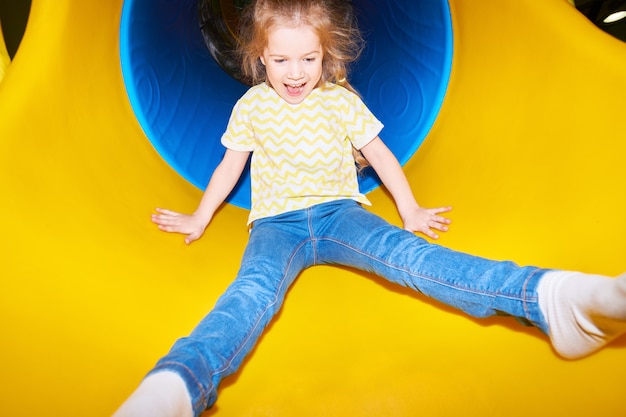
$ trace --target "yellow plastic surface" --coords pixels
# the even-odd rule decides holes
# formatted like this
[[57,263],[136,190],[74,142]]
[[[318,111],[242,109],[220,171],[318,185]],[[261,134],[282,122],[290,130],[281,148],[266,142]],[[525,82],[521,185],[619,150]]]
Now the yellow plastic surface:
[[[0,416],[107,416],[120,404],[176,338],[189,332],[235,275],[246,240],[246,210],[225,205],[201,241],[187,248],[180,236],[159,233],[148,218],[156,206],[191,212],[202,195],[163,163],[142,133],[126,97],[119,62],[119,23],[123,1],[34,0],[25,38],[0,87],[0,316],[2,321],[0,351]],[[454,205],[452,230],[440,240],[444,245],[484,256],[532,264],[617,275],[626,269],[626,190],[624,112],[626,89],[626,45],[597,29],[564,0],[450,0],[456,36],[452,77],[441,113],[427,140],[405,169],[422,205]],[[206,416],[390,417],[399,416],[625,416],[626,342],[623,337],[605,350],[585,360],[570,362],[559,359],[539,332],[506,319],[474,320],[363,273],[321,266],[303,274],[289,293],[283,310],[239,373],[224,382],[217,405]],[[376,212],[393,222],[399,222],[394,207],[381,189],[370,194]]]

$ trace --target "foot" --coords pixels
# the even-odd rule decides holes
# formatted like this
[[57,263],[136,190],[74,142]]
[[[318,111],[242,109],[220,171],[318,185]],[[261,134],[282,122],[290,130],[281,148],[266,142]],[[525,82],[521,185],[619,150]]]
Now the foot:
[[143,417],[147,416],[156,417],[193,417],[193,413],[191,403],[191,399],[184,381],[178,374],[171,372],[164,371],[147,376],[139,386],[114,414],[113,417]]
[[540,283],[538,291],[540,307],[548,323],[551,341],[558,354],[568,359],[576,359],[592,354],[616,338],[626,332],[626,274],[616,278],[572,272],[555,271],[547,273]]

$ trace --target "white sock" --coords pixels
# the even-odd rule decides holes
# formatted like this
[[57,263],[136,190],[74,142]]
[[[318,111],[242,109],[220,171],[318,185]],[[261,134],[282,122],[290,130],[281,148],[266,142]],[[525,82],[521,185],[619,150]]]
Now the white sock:
[[139,386],[114,414],[113,417],[192,417],[193,413],[190,395],[182,378],[177,373],[166,371],[162,371],[148,376],[143,380]]
[[576,272],[552,271],[545,274],[538,286],[539,306],[547,321],[553,347],[561,357],[569,359],[581,358],[597,351],[626,331],[626,274],[613,278]]

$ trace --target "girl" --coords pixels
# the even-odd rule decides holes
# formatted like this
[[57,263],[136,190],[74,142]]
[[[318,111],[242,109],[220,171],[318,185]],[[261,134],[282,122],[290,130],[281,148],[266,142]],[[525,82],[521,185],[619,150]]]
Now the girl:
[[[219,383],[226,376],[236,371],[280,306],[288,288],[302,270],[317,264],[337,264],[360,268],[419,291],[479,318],[505,313],[548,334],[556,351],[565,358],[577,358],[589,355],[626,331],[626,274],[616,279],[579,273],[518,266],[510,262],[496,262],[448,250],[413,234],[419,232],[434,239],[448,228],[450,221],[442,216],[450,207],[428,209],[418,206],[399,163],[378,136],[382,126],[345,81],[347,64],[357,58],[360,39],[348,8],[350,2],[326,0],[257,0],[244,12],[241,39],[243,70],[254,85],[236,104],[221,142],[228,149],[213,175],[196,211],[191,216],[159,208],[152,219],[162,231],[184,234],[186,244],[200,238],[218,208],[235,185],[251,153],[252,203],[249,219],[250,235],[238,276],[189,337],[178,340],[118,411],[115,416],[198,416],[215,402]],[[363,209],[369,200],[358,191],[356,164],[370,164],[394,199],[404,225],[404,231]]]

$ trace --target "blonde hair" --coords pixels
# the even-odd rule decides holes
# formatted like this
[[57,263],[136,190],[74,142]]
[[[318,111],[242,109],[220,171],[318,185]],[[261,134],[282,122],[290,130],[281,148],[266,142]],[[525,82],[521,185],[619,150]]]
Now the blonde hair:
[[[318,87],[322,87],[327,83],[336,84],[358,94],[348,81],[348,65],[358,59],[363,48],[363,40],[354,17],[351,1],[347,0],[256,0],[243,11],[239,26],[239,53],[242,66],[241,70],[245,81],[252,86],[266,81],[265,67],[259,60],[267,46],[269,31],[278,26],[295,27],[301,25],[306,25],[312,28],[319,37],[323,52],[322,73]],[[370,165],[360,152],[353,148],[353,155],[359,171]]]

